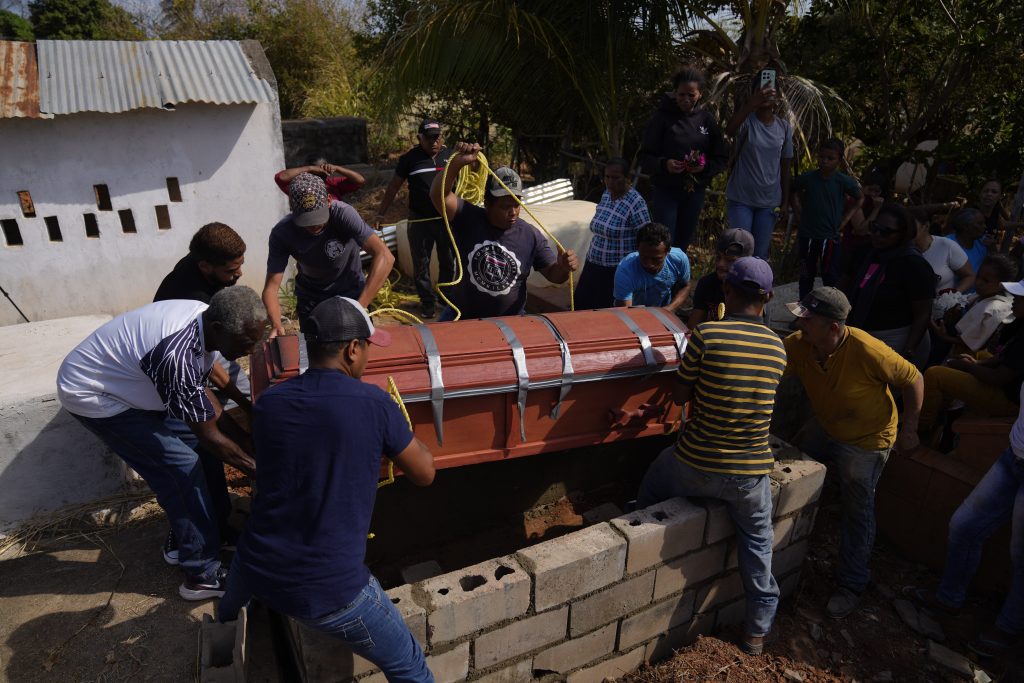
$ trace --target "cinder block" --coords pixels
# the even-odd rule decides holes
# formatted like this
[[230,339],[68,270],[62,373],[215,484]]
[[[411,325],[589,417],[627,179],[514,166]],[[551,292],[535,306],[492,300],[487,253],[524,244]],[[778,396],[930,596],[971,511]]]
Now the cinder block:
[[531,660],[527,658],[512,665],[484,675],[474,680],[474,683],[529,683],[534,680],[533,673],[533,668],[531,664]]
[[727,543],[720,543],[676,559],[657,569],[654,591],[653,600],[658,600],[671,594],[683,590],[686,586],[698,583],[723,571],[727,547]]
[[739,572],[734,572],[707,585],[698,592],[695,604],[695,612],[700,613],[708,612],[713,607],[732,600],[744,594],[744,589]]
[[738,624],[744,622],[746,614],[746,599],[741,599],[730,603],[720,608],[717,613],[716,624],[719,628],[726,625]]
[[817,501],[819,497],[825,477],[826,469],[824,465],[813,460],[794,460],[775,463],[775,468],[771,476],[773,480],[778,482],[781,487],[781,492],[773,514],[777,519]]
[[772,564],[772,573],[777,579],[788,574],[792,571],[798,569],[802,566],[804,560],[808,549],[808,540],[805,539],[791,545],[776,553],[773,553]]
[[427,626],[425,609],[415,602],[413,594],[413,586],[406,584],[387,591],[387,595],[395,606],[413,635],[423,648],[427,646]]
[[691,591],[678,596],[670,598],[638,614],[623,620],[620,629],[618,648],[624,650],[665,632],[684,623],[689,622],[694,612],[695,593]]
[[712,545],[733,536],[735,532],[734,526],[724,503],[712,500],[707,502],[706,506],[707,514],[707,522],[705,532],[705,545]]
[[591,667],[586,668],[569,675],[566,683],[602,683],[607,679],[618,680],[626,674],[635,670],[643,664],[644,647],[639,647],[627,653],[607,660]]
[[792,535],[791,540],[797,541],[811,534],[814,528],[818,505],[807,505],[798,513]]
[[601,658],[615,651],[615,645],[618,623],[611,623],[598,630],[581,637],[570,640],[542,652],[535,656],[533,663],[533,670],[564,673]]
[[651,603],[655,579],[655,572],[651,571],[605,589],[571,605],[570,630],[570,637],[575,638],[581,634],[586,633],[644,606]]
[[800,460],[806,458],[799,449],[788,442],[773,435],[769,435],[769,445],[776,460]]
[[513,557],[509,556],[491,560],[423,581],[416,585],[414,590],[427,607],[427,625],[431,644],[444,643],[512,618],[525,614],[529,610],[531,581],[529,575]]
[[664,562],[701,547],[707,511],[681,498],[673,498],[615,519],[610,522],[628,541],[626,573],[631,574]]
[[499,663],[564,639],[566,635],[569,607],[564,607],[512,623],[479,636],[475,641],[475,667],[484,669]]
[[695,615],[691,621],[678,627],[671,629],[656,639],[648,642],[645,648],[645,661],[649,663],[657,662],[672,656],[676,650],[691,643],[700,635],[706,635],[712,632],[715,626],[715,613],[700,615]]
[[246,645],[247,610],[242,607],[236,620],[231,622],[221,623],[214,621],[210,614],[203,614],[200,629],[200,683],[244,683],[246,679],[244,654]]
[[[434,654],[426,658],[427,665],[434,677],[436,683],[455,683],[463,680],[467,677],[469,668],[469,642],[458,645],[451,649],[442,653]],[[384,673],[379,671],[370,676],[360,679],[358,683],[388,683]],[[346,677],[336,675],[324,680],[337,681],[345,681]]]
[[534,576],[534,594],[535,608],[539,612],[611,584],[622,578],[624,572],[626,555],[626,541],[607,524],[600,524],[519,551],[516,556],[520,563]]
[[[783,548],[788,545],[796,522],[796,515],[780,519],[775,521],[773,527],[773,552],[778,552]],[[738,540],[734,540],[729,543],[730,550],[726,565],[726,570],[736,569],[738,566]]]

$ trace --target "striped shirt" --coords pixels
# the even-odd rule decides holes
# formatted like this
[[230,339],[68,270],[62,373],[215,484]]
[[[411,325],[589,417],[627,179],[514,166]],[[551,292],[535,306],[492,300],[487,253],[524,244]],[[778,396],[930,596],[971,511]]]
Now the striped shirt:
[[774,460],[768,441],[769,429],[777,386],[787,366],[784,343],[757,318],[742,316],[728,316],[725,320],[705,322],[697,326],[693,332],[677,374],[677,382],[693,387],[691,415],[676,444],[676,455],[680,460],[699,470],[720,474],[761,475],[771,472]]
[[610,192],[606,189],[602,194],[589,228],[594,234],[585,260],[596,265],[609,266],[617,266],[624,257],[637,249],[636,242],[636,235],[640,227],[652,221],[646,202],[636,189],[631,188],[620,198],[612,199]]
[[172,417],[191,422],[205,422],[216,415],[204,388],[216,355],[204,348],[202,316],[208,305],[196,301],[170,300],[150,304],[118,316],[95,331],[83,341],[64,359],[57,376],[58,397],[65,409],[74,414],[91,418],[112,417],[130,409],[165,412]]

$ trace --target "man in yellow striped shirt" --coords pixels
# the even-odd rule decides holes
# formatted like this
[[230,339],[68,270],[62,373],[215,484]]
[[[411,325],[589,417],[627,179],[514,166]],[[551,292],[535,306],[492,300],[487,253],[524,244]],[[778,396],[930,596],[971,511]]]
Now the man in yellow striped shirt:
[[775,462],[767,440],[776,388],[786,368],[786,354],[781,340],[761,322],[764,306],[772,296],[773,275],[770,266],[760,259],[745,256],[732,264],[724,282],[726,314],[724,320],[703,322],[694,329],[678,371],[672,399],[679,405],[692,401],[691,414],[675,445],[662,452],[644,475],[637,502],[642,507],[676,496],[693,496],[723,500],[737,529],[738,559],[747,602],[744,639],[738,644],[746,653],[761,654],[777,609],[779,590],[771,571],[773,537],[771,489],[768,476]]

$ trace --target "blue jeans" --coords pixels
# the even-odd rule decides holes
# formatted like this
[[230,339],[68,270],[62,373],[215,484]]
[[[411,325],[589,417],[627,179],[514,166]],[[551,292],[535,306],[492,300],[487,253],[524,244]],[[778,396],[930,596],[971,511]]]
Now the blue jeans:
[[694,190],[689,192],[682,188],[676,189],[657,187],[653,188],[650,205],[650,211],[653,221],[665,225],[673,235],[673,245],[686,252],[692,241],[705,200],[705,187],[696,184]]
[[875,493],[877,484],[891,449],[867,450],[844,443],[832,438],[819,425],[814,424],[801,444],[801,450],[826,466],[829,473],[838,476],[842,510],[839,561],[836,576],[837,584],[859,594],[867,587],[871,577],[869,565],[876,533],[875,510]]
[[638,507],[646,507],[673,497],[696,497],[717,499],[724,502],[736,529],[739,568],[745,591],[747,607],[745,625],[748,634],[754,636],[766,636],[771,629],[779,599],[779,588],[771,571],[773,538],[771,489],[768,475],[745,476],[708,473],[693,468],[677,459],[674,445],[662,451],[648,469],[641,483],[637,501]]
[[[375,577],[371,575],[368,583],[349,605],[317,619],[296,619],[308,628],[323,632],[341,641],[356,654],[372,662],[382,671],[390,683],[433,683],[434,678],[427,666],[422,649],[404,622],[400,614]],[[252,597],[239,562],[234,562],[228,576],[226,591],[217,608],[218,619],[221,623],[236,619],[238,612]]]
[[194,578],[211,579],[221,565],[217,557],[220,547],[220,536],[216,509],[209,492],[204,465],[194,447],[199,442],[184,423],[167,417],[164,412],[130,409],[113,417],[95,419],[71,414],[94,433],[146,481],[167,515],[178,542],[179,563],[186,575]]
[[755,243],[754,256],[763,260],[768,260],[774,228],[778,220],[776,212],[774,207],[755,207],[732,200],[727,200],[726,211],[728,228],[737,228],[752,233]]
[[950,521],[949,542],[944,572],[936,597],[940,602],[953,607],[961,607],[966,599],[968,585],[976,572],[982,553],[983,543],[1009,519],[1011,523],[1010,551],[1013,567],[1013,575],[1010,591],[996,620],[997,626],[1004,632],[1017,635],[1024,634],[1024,460],[1017,458],[1011,447],[1006,449],[956,511]]

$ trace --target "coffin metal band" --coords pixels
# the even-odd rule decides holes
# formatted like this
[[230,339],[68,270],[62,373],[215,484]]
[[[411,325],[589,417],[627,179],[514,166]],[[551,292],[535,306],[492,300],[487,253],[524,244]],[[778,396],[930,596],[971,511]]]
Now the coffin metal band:
[[527,394],[530,386],[529,376],[524,348],[513,330],[503,321],[496,319],[488,319],[499,328],[512,350],[513,360],[517,375],[517,404],[519,413],[521,442],[526,443],[525,426],[525,406]]
[[636,336],[640,343],[646,367],[652,371],[657,364],[654,357],[649,337],[625,311],[623,308],[614,308],[610,310],[618,316]]
[[421,337],[427,357],[428,373],[430,381],[430,399],[432,406],[433,418],[438,445],[443,445],[443,407],[445,394],[442,373],[440,353],[434,336],[425,324],[414,325]]
[[569,347],[567,342],[552,321],[543,315],[530,316],[537,319],[545,325],[559,344],[562,361],[562,372],[560,389],[558,401],[553,408],[550,414],[551,419],[557,419],[559,415],[562,403],[568,393],[571,389],[574,381],[574,371]]
[[665,312],[658,308],[647,308],[646,310],[656,317],[665,327],[665,328],[671,332],[674,339],[679,361],[681,365],[687,344],[687,339],[682,329],[677,326]]

